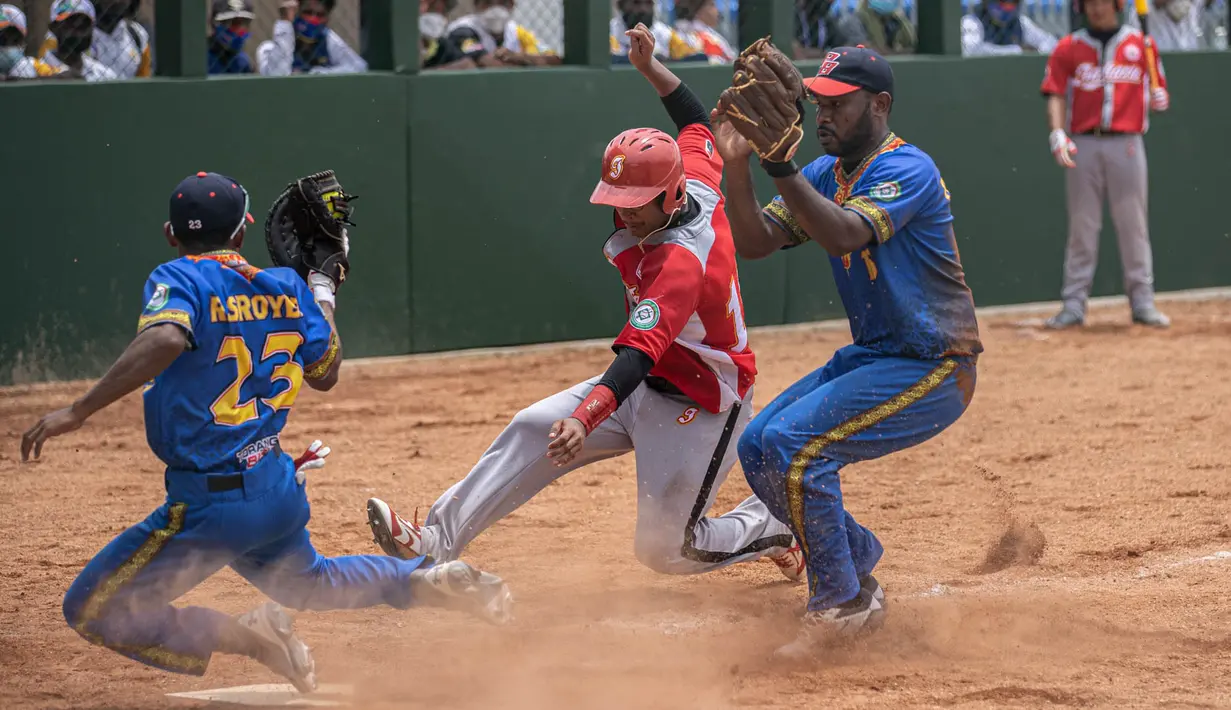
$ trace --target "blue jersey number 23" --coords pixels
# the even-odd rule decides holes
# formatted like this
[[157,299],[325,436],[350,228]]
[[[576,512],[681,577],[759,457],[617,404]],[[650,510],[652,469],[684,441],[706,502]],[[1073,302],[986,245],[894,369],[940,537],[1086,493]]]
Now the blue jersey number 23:
[[[258,418],[258,397],[253,397],[241,403],[241,388],[253,371],[253,357],[244,339],[239,336],[226,336],[222,342],[215,362],[232,359],[236,361],[237,376],[230,386],[219,395],[210,408],[215,423],[224,426],[238,426]],[[260,402],[276,411],[291,408],[303,383],[303,368],[293,357],[304,340],[303,335],[297,332],[275,332],[267,335],[260,359],[261,363],[277,355],[286,354],[287,361],[273,369],[271,383],[284,379],[288,385],[286,389],[268,398],[261,398]]]

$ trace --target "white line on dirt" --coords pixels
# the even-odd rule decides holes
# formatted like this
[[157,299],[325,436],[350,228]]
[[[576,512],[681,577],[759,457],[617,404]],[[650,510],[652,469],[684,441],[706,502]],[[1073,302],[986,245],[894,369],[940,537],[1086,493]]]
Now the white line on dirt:
[[905,598],[930,598],[944,596],[959,596],[986,593],[1010,593],[1016,590],[1031,588],[1036,589],[1052,587],[1071,589],[1077,584],[1107,588],[1108,583],[1124,584],[1136,580],[1159,577],[1179,568],[1212,563],[1231,563],[1231,551],[1218,551],[1211,554],[1196,557],[1160,562],[1152,565],[1139,567],[1131,576],[1122,571],[1101,575],[1077,577],[1040,577],[1017,580],[996,580],[959,586],[953,586],[938,582],[925,591],[901,595]]
[[[345,359],[346,366],[388,365],[406,362],[415,362],[466,357],[503,356],[539,353],[554,353],[609,348],[611,338],[595,339],[483,348],[388,356]],[[842,318],[828,320],[778,325],[751,327],[748,331],[753,334],[764,334],[845,330],[849,328],[849,320]],[[1198,302],[1231,299],[1231,286],[1157,293],[1156,300],[1160,302]],[[1050,312],[1061,307],[1060,301],[1051,301],[977,308],[979,318]],[[1123,295],[1093,298],[1088,301],[1088,310],[1099,310],[1128,305],[1127,298]]]

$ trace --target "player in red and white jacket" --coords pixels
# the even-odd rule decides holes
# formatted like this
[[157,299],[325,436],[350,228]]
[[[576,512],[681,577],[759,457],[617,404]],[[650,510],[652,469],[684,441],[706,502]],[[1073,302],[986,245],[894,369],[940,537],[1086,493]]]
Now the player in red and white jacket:
[[1081,5],[1089,27],[1062,38],[1049,58],[1041,90],[1047,99],[1051,151],[1065,171],[1069,222],[1061,311],[1047,321],[1048,328],[1066,328],[1084,324],[1087,301],[1095,272],[1104,201],[1109,200],[1123,266],[1124,283],[1134,322],[1155,327],[1167,327],[1170,320],[1155,307],[1152,259],[1147,217],[1148,187],[1144,134],[1149,128],[1149,111],[1166,111],[1170,102],[1165,74],[1152,41],[1135,28],[1119,24],[1124,0],[1084,0]]
[[749,420],[755,368],[743,316],[734,246],[720,188],[722,169],[707,111],[690,89],[653,57],[655,39],[642,23],[629,32],[631,63],[652,83],[679,131],[677,140],[654,128],[623,131],[608,144],[592,203],[614,207],[615,229],[603,249],[623,280],[628,321],[612,346],[616,356],[606,372],[521,410],[466,477],[440,496],[421,527],[400,517],[382,499],[369,499],[368,512],[375,539],[387,554],[405,558],[426,555],[439,560],[455,560],[471,540],[557,479],[583,465],[636,451],[638,494],[635,547],[637,559],[658,573],[695,574],[768,555],[791,581],[800,581],[804,563],[788,527],[774,518],[761,500],[751,496],[725,516],[705,517],[737,456],[734,443]]

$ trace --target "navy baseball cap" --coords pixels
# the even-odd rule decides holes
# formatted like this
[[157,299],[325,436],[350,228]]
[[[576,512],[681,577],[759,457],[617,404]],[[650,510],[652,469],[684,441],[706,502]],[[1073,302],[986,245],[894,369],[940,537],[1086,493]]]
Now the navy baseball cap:
[[823,97],[833,97],[845,95],[862,89],[877,93],[884,92],[893,95],[894,78],[889,62],[874,50],[859,45],[854,47],[837,47],[827,53],[822,62],[815,77],[805,79],[803,83],[808,91]]
[[180,182],[171,194],[169,206],[169,219],[173,235],[195,241],[224,241],[236,236],[245,221],[251,225],[255,220],[249,212],[249,194],[235,179],[217,173],[209,172],[198,172]]

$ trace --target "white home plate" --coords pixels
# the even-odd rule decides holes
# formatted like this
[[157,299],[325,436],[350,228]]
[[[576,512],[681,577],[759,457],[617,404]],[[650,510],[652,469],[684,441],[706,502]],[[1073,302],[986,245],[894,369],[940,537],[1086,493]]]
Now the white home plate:
[[290,684],[261,684],[209,690],[173,693],[168,693],[167,696],[213,703],[220,703],[244,706],[273,707],[342,707],[347,703],[340,699],[329,699],[332,697],[353,695],[353,686],[321,684],[315,693],[308,695],[301,694]]

